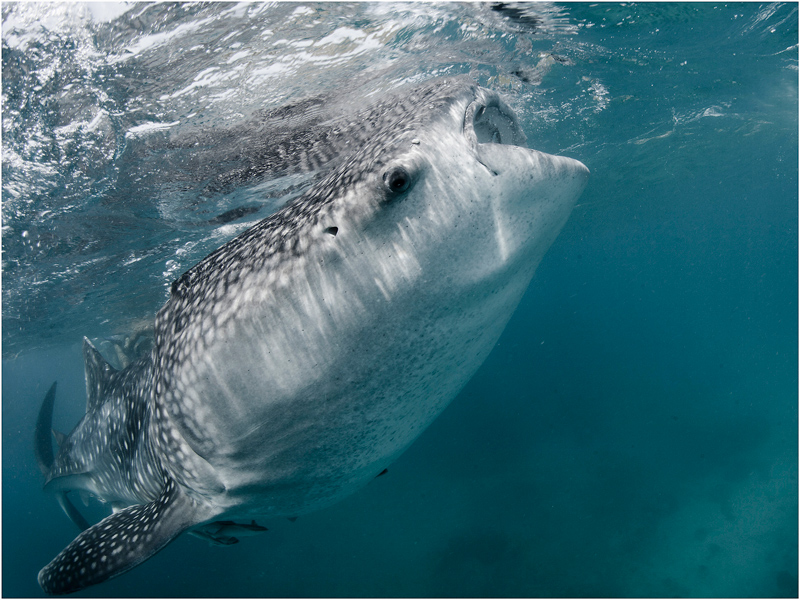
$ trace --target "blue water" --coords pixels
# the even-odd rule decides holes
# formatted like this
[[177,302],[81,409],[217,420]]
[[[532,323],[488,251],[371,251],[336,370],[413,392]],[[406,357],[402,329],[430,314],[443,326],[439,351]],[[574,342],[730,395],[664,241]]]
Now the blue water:
[[[35,574],[77,534],[52,497],[45,496],[31,446],[38,405],[53,380],[60,382],[54,424],[66,432],[80,419],[86,402],[80,345],[83,334],[99,341],[146,325],[182,271],[285,200],[282,187],[270,202],[252,188],[208,194],[178,165],[191,158],[187,149],[153,151],[165,134],[232,128],[260,109],[273,108],[356,83],[372,94],[436,75],[466,73],[502,94],[520,115],[531,147],[580,159],[593,171],[590,183],[491,356],[451,406],[379,480],[337,506],[291,521],[264,522],[270,531],[230,547],[214,547],[186,535],[128,574],[79,594],[89,596],[798,596],[798,13],[796,4],[577,4],[492,7],[476,4],[91,5],[3,4],[3,132],[2,595],[41,596]],[[213,218],[259,197],[261,212],[221,226]]]

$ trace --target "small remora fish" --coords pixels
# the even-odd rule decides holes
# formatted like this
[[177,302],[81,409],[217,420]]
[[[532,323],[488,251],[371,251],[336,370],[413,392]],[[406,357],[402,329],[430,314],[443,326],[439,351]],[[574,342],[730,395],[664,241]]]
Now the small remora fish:
[[236,523],[232,521],[216,521],[191,530],[190,529],[189,533],[199,538],[208,540],[211,544],[224,546],[234,544],[239,542],[239,538],[252,536],[267,531],[267,528],[258,525],[253,519],[250,524],[242,523]]
[[[370,136],[303,196],[218,249],[174,282],[169,300],[156,316],[154,346],[149,354],[116,372],[86,339],[87,412],[73,432],[61,440],[57,455],[39,447],[36,453],[48,475],[45,487],[63,498],[69,490],[84,490],[116,507],[113,514],[84,531],[38,574],[42,588],[50,594],[70,593],[119,575],[152,556],[183,531],[209,532],[207,524],[276,516],[293,517],[332,504],[368,483],[405,449],[451,401],[489,354],[530,282],[537,265],[567,219],[589,176],[581,162],[528,149],[514,114],[496,94],[463,79],[433,80],[382,102],[379,120],[369,124]],[[37,430],[37,444],[47,442],[48,413]],[[51,398],[42,407],[44,414],[53,409]]]

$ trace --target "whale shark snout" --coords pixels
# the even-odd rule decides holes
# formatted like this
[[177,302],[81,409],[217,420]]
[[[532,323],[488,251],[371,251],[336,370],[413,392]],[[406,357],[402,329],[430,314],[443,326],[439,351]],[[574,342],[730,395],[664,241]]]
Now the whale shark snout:
[[[85,523],[65,497],[73,485],[113,504],[116,512],[84,531],[38,574],[46,593],[71,593],[125,572],[153,555],[186,529],[217,543],[233,544],[231,532],[256,531],[255,519],[296,516],[327,506],[367,484],[408,447],[460,391],[491,351],[587,182],[588,170],[580,161],[531,150],[513,112],[496,94],[462,78],[433,80],[379,101],[359,114],[364,127],[356,127],[348,115],[348,131],[356,132],[349,149],[309,191],[207,256],[173,283],[169,299],[155,317],[153,351],[118,371],[109,366],[87,339],[84,349],[88,395],[86,416],[69,436],[59,436],[59,452],[52,457],[48,436],[55,387],[45,400],[36,433],[38,461],[72,519],[83,529]],[[317,138],[304,133],[310,149],[301,158],[325,155],[324,143],[334,135],[322,130]]]
[[512,247],[523,248],[525,240],[533,242],[540,248],[548,248],[568,217],[575,203],[582,193],[588,181],[589,170],[582,162],[571,158],[553,155],[527,148],[527,139],[520,127],[515,114],[495,92],[479,88],[465,110],[463,130],[465,139],[472,150],[476,161],[492,175],[486,197],[492,205],[495,220],[497,245],[503,262],[507,259]]
[[[524,185],[525,181],[547,181],[550,185],[550,191],[540,190],[540,194],[555,193],[560,201],[574,201],[579,197],[588,181],[589,170],[582,162],[568,157],[556,156],[528,148],[527,138],[519,125],[515,114],[494,92],[479,88],[475,100],[468,105],[464,118],[464,136],[474,150],[476,159],[495,175],[516,178]],[[525,195],[517,192],[521,198]]]

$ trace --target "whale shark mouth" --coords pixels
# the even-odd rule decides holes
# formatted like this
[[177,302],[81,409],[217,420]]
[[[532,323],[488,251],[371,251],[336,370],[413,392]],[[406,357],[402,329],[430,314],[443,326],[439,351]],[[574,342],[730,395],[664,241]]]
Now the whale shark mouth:
[[472,146],[476,149],[483,144],[501,144],[518,146],[527,148],[527,138],[520,127],[512,109],[501,100],[498,95],[482,88],[477,91],[475,100],[468,105],[465,112],[463,129],[465,135]]
[[463,133],[473,150],[476,159],[494,175],[498,175],[500,170],[494,150],[499,146],[516,146],[530,152],[535,152],[528,149],[526,137],[522,130],[512,109],[501,100],[497,94],[480,87],[476,92],[476,97],[467,107],[464,114]]

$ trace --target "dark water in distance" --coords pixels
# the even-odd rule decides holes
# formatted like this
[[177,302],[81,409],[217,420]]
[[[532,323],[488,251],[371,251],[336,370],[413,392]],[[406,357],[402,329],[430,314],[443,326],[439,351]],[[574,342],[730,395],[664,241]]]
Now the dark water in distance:
[[[383,476],[344,502],[296,521],[264,521],[270,532],[222,549],[185,535],[136,570],[78,595],[102,596],[798,596],[797,284],[798,258],[798,17],[796,4],[550,4],[494,6],[479,4],[76,5],[3,4],[3,108],[3,396],[3,596],[41,596],[35,574],[77,533],[51,497],[45,496],[32,450],[32,433],[40,402],[52,381],[59,380],[55,427],[68,432],[86,407],[80,336],[101,340],[145,325],[165,299],[172,280],[204,255],[279,206],[296,183],[211,192],[176,169],[189,150],[153,151],[166,130],[191,135],[242,124],[256,111],[359,85],[365,96],[436,75],[469,73],[481,84],[499,91],[519,114],[531,147],[580,159],[593,171],[590,183],[490,358],[449,408]],[[240,206],[254,211],[226,224],[218,216]]]

